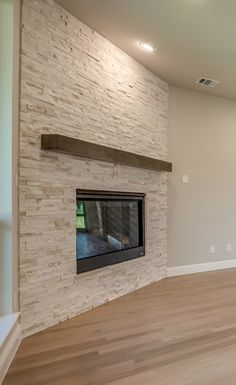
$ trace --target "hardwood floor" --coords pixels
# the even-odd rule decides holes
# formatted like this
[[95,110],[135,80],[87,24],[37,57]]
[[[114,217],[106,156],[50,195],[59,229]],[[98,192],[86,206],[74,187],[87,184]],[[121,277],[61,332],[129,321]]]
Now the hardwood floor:
[[236,381],[236,269],[204,273],[167,279],[139,290],[98,308],[28,338],[23,341],[5,380],[3,385],[148,385],[235,385]]

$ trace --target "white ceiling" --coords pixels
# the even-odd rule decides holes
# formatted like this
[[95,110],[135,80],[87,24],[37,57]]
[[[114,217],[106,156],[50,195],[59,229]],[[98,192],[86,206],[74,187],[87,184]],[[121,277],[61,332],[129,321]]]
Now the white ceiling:
[[[236,0],[57,0],[57,2],[74,15],[101,34],[152,71],[160,76],[171,84],[236,99]],[[214,89],[203,88],[195,84],[196,80],[202,76],[222,82]],[[158,50],[153,53],[144,52],[139,45],[139,41],[152,41],[158,45]]]

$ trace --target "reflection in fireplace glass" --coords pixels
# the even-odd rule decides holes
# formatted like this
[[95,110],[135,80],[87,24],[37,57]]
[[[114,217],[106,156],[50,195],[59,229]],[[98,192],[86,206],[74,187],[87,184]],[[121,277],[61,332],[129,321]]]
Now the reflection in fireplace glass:
[[122,250],[138,247],[143,244],[142,234],[140,232],[140,199],[85,199],[77,199],[76,221],[77,233],[77,245],[76,249],[77,253],[77,259],[81,259]]

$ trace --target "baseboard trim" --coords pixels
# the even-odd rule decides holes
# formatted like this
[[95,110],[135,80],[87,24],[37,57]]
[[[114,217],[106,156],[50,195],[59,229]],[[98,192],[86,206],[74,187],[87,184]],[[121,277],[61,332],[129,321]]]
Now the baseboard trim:
[[235,268],[236,266],[236,259],[231,259],[233,260],[218,261],[206,263],[179,266],[171,267],[168,268],[168,277],[172,277],[177,276],[191,274],[195,273],[211,271],[224,269]]
[[17,322],[13,327],[6,342],[2,348],[1,352],[0,353],[0,384],[1,384],[7,372],[21,342],[21,329],[20,325],[17,319]]

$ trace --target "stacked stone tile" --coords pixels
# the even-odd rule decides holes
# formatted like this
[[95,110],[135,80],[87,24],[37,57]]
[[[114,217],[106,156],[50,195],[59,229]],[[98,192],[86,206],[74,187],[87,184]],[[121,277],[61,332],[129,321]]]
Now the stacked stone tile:
[[[108,163],[82,159],[65,155],[40,151],[40,134],[57,133],[144,155],[167,160],[168,85],[112,44],[64,10],[52,0],[23,0],[22,19],[21,87],[20,133],[20,179],[19,184],[20,206],[20,299],[23,333],[29,335],[167,276],[167,174]],[[82,274],[76,276],[75,221],[76,188],[126,191],[146,193],[146,253],[145,257]]]

